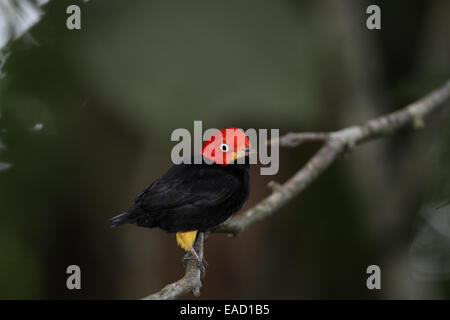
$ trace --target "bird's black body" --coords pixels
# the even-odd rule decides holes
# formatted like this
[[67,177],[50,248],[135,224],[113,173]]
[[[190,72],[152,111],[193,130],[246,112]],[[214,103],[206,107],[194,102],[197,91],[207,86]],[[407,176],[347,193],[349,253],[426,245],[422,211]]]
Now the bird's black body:
[[249,194],[249,169],[248,160],[245,164],[230,164],[226,165],[212,164],[181,164],[172,166],[167,172],[143,191],[137,198],[134,205],[124,213],[111,219],[112,226],[128,223],[150,228],[158,227],[168,232],[183,232],[195,230],[203,232],[223,222],[239,210],[247,199]]

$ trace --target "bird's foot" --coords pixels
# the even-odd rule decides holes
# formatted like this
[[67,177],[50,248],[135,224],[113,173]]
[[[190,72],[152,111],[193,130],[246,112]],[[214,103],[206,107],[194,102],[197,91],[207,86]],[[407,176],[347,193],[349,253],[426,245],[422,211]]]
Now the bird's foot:
[[201,259],[193,248],[191,248],[189,252],[190,254],[186,254],[182,259],[183,264],[186,268],[186,265],[187,261],[192,260],[196,261],[197,265],[201,272],[201,275],[203,278],[204,274],[205,276],[207,263],[205,259]]
[[197,263],[197,267],[199,268],[201,272],[201,276],[203,277],[204,276],[206,272],[206,267],[207,263],[203,258],[202,261],[196,259],[196,258],[188,256],[184,256],[182,259],[183,264],[186,268],[186,265],[187,261],[192,260],[193,260]]

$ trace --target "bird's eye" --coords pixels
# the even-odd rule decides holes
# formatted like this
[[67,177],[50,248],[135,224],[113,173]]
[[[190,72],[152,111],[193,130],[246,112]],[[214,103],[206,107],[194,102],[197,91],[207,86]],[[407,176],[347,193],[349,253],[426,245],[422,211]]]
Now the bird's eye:
[[228,152],[229,150],[229,146],[226,144],[221,144],[220,149],[222,152]]

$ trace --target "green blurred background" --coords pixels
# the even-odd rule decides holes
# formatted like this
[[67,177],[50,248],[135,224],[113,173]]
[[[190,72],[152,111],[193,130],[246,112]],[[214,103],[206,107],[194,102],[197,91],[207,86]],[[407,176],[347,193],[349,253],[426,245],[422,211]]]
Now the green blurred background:
[[[443,0],[427,1],[277,1],[273,0],[231,1],[122,1],[114,0],[68,1],[0,0],[0,34],[9,42],[1,48],[0,79],[0,299],[59,299],[140,298],[183,276],[182,251],[176,246],[174,234],[128,226],[110,229],[107,219],[125,210],[143,188],[170,167],[170,133],[180,127],[193,130],[193,120],[203,120],[203,128],[279,128],[282,134],[291,131],[327,131],[358,123],[408,104],[440,85],[450,77],[450,2]],[[339,161],[302,194],[270,218],[234,238],[213,234],[207,239],[205,250],[208,266],[200,298],[266,299],[397,298],[450,298],[450,206],[438,206],[450,198],[450,117],[448,107],[429,118],[423,131],[408,128],[390,137],[363,145]],[[280,172],[274,177],[260,176],[258,167],[252,169],[252,191],[246,209],[270,194],[266,184],[271,180],[282,182],[302,166],[319,146],[314,144],[280,152]],[[82,291],[66,289],[66,267],[74,263],[82,267]],[[366,287],[366,268],[373,263],[382,267],[382,290],[369,291]],[[69,31],[66,27],[66,7],[74,3],[81,7],[82,30]],[[378,4],[382,12],[382,30],[371,31],[366,28],[367,5]],[[17,31],[32,16],[23,9],[25,1],[41,14],[25,34]]]

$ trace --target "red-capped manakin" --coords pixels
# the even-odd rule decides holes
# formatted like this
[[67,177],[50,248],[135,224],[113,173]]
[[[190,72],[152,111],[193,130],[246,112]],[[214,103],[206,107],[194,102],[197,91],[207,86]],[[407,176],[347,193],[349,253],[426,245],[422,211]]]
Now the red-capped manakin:
[[[192,153],[190,164],[183,164],[174,165],[162,176],[147,187],[137,198],[132,206],[125,212],[110,219],[111,225],[115,226],[128,223],[143,227],[152,228],[158,227],[168,232],[176,233],[177,244],[187,251],[191,251],[195,258],[200,260],[193,247],[197,232],[203,232],[223,222],[239,210],[247,199],[249,194],[249,163],[250,143],[248,138],[242,130],[235,128],[219,130],[203,144],[201,151]],[[195,164],[194,157],[205,157],[213,161],[212,165],[205,163]],[[239,164],[236,160],[245,156],[245,163]]]

